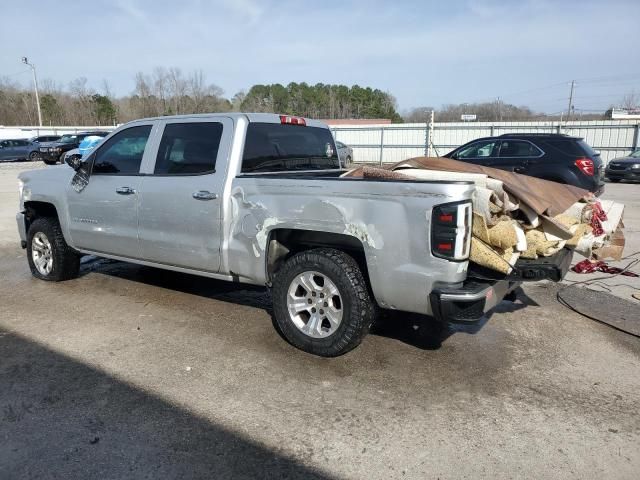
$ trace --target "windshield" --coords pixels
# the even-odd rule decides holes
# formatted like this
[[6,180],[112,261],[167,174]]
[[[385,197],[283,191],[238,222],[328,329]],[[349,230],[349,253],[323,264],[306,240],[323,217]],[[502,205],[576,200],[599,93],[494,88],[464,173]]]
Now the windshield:
[[629,155],[630,157],[635,158],[640,158],[640,149],[639,149]]
[[74,143],[77,137],[76,135],[64,135],[57,141],[60,143]]
[[330,130],[323,128],[294,125],[287,125],[272,123],[249,123],[243,156],[242,173],[306,170],[335,169],[340,167],[339,159]]

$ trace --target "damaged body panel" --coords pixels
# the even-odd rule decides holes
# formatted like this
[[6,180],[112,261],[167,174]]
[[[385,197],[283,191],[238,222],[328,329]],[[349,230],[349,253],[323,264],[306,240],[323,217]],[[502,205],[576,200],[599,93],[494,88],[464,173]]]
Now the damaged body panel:
[[353,242],[345,242],[350,249],[359,248],[364,256],[372,290],[379,306],[421,313],[430,313],[428,294],[436,283],[460,283],[466,278],[466,262],[456,263],[431,256],[429,239],[431,211],[436,204],[469,199],[472,191],[471,185],[464,182],[453,183],[443,182],[385,182],[331,178],[304,179],[255,175],[236,177],[229,198],[232,213],[229,246],[225,253],[229,271],[237,275],[244,281],[261,284],[269,284],[267,255],[272,239],[278,238],[278,232],[300,232],[308,235],[294,235],[308,245],[323,244],[323,234],[334,234],[332,242],[340,242],[340,237],[348,237]]

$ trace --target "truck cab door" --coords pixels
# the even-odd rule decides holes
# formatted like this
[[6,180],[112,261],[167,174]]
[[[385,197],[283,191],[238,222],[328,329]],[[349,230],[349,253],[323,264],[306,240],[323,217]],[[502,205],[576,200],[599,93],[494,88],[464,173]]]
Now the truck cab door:
[[148,166],[140,186],[139,221],[139,234],[141,249],[141,258],[148,261],[208,272],[218,272],[221,264],[222,224],[222,197],[233,133],[233,122],[231,118],[221,117],[205,119],[195,117],[161,121],[159,136],[152,162]]
[[67,187],[67,200],[69,215],[69,231],[73,246],[82,250],[126,257],[139,257],[138,230],[138,199],[141,180],[140,171],[142,162],[148,151],[147,146],[154,122],[142,122],[117,132],[100,145],[88,158],[84,167],[89,175],[89,182],[78,192],[71,184]]

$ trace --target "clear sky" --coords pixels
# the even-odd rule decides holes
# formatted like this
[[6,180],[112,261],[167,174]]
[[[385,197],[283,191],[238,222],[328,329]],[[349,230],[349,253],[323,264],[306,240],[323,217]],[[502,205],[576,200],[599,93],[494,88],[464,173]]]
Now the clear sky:
[[202,68],[208,82],[221,86],[228,97],[256,83],[320,82],[377,87],[395,95],[402,111],[419,106],[490,101],[500,96],[504,101],[551,113],[566,109],[570,80],[576,79],[575,109],[603,109],[633,90],[640,95],[640,0],[465,0],[409,1],[347,0],[164,0],[18,1],[5,0],[0,10],[0,75],[26,84],[31,78],[19,59],[25,55],[37,66],[39,78],[49,78],[63,85],[78,77],[87,77],[89,85],[98,90],[106,79],[116,95],[131,93],[136,71],[151,72],[155,66],[179,67],[185,72]]

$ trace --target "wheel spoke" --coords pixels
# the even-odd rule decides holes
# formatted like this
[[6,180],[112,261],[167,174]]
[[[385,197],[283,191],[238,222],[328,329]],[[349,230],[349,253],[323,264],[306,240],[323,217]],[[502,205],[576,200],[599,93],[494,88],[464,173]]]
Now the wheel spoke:
[[306,274],[299,276],[299,281],[300,283],[307,292],[309,294],[310,294],[314,291],[318,290],[318,288],[315,283],[313,279],[313,274],[311,273],[306,273]]
[[331,306],[325,310],[325,315],[327,319],[331,324],[333,329],[339,325],[341,318],[341,311],[337,310],[334,310],[332,306]]
[[330,282],[324,286],[327,291],[328,295],[327,295],[329,298],[335,296],[339,296],[339,293],[337,287],[331,282]]
[[35,257],[34,261],[39,270],[42,270],[45,262],[45,260],[43,256],[40,256],[36,258]]
[[305,298],[295,297],[293,297],[289,304],[291,309],[298,313],[304,311],[308,311],[310,306]]
[[322,333],[319,331],[320,321],[320,317],[316,314],[312,314],[309,319],[304,328],[304,329],[308,335],[315,337],[319,336]]

